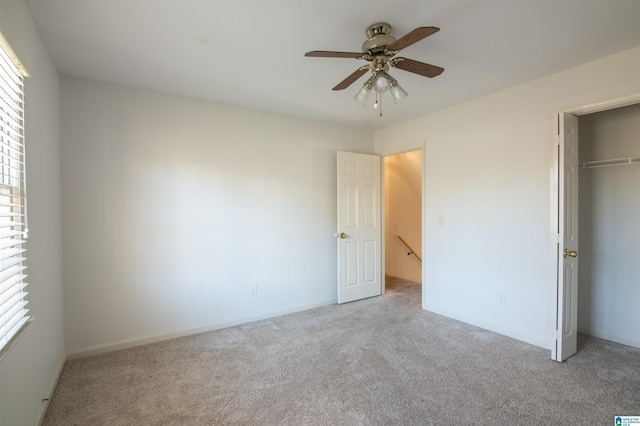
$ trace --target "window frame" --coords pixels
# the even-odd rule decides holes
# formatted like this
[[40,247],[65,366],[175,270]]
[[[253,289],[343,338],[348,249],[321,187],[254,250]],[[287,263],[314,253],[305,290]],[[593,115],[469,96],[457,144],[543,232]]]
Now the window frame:
[[24,123],[24,79],[28,74],[5,38],[0,33],[0,361],[22,335],[33,318],[29,315],[26,278],[27,258],[26,240],[28,236],[26,184],[26,157]]

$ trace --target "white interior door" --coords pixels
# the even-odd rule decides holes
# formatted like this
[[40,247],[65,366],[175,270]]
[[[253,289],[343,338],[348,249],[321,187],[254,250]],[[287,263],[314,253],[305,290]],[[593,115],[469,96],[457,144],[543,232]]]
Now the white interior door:
[[338,303],[344,303],[369,297],[380,295],[382,289],[381,266],[381,181],[380,166],[381,160],[379,156],[338,151],[337,156],[337,199],[338,283]]
[[578,245],[578,118],[570,114],[562,113],[558,117],[558,206],[557,293],[556,328],[556,348],[552,355],[555,360],[562,361],[576,353],[577,349],[578,261],[577,255]]

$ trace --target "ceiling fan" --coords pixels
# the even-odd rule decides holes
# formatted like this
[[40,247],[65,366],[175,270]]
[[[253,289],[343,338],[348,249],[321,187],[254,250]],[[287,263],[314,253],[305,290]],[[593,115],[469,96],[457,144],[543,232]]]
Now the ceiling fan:
[[370,62],[370,64],[362,66],[355,71],[333,88],[334,91],[342,90],[348,87],[370,70],[373,74],[364,84],[362,88],[353,99],[365,105],[373,88],[376,92],[376,102],[373,107],[378,107],[377,94],[390,91],[395,104],[409,95],[403,90],[395,79],[388,74],[389,66],[427,77],[432,78],[442,74],[444,68],[402,57],[394,57],[399,51],[439,31],[438,27],[420,27],[416,28],[397,40],[390,35],[391,27],[388,23],[376,23],[369,26],[366,32],[368,39],[362,44],[362,53],[352,52],[314,51],[306,52],[305,57],[328,57],[361,59]]

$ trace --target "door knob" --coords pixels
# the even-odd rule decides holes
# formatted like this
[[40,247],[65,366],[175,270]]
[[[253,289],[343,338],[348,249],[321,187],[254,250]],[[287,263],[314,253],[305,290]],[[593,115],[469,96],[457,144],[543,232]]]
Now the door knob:
[[347,234],[343,232],[340,233],[335,235],[341,239],[343,239],[347,238]]
[[576,258],[578,254],[577,255],[577,251],[571,251],[565,248],[564,253],[564,258],[573,257],[571,258]]

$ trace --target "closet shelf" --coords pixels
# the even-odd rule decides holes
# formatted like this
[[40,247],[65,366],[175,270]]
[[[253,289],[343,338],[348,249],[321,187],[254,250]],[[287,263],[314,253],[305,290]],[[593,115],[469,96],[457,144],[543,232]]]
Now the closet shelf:
[[640,163],[640,157],[628,157],[626,158],[622,158],[606,160],[600,160],[585,162],[579,164],[579,168],[591,168],[612,166],[625,165],[637,163]]

